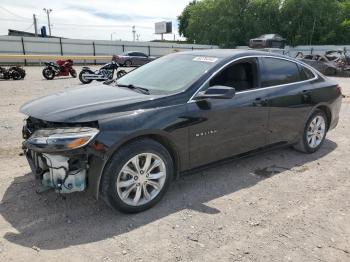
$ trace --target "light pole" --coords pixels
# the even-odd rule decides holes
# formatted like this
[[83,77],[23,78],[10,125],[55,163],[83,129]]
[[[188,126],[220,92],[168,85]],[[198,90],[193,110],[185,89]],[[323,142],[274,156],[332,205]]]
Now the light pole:
[[136,25],[132,26],[133,40],[134,41],[135,41],[136,31],[135,26]]
[[49,32],[50,37],[51,35],[51,29],[50,18],[50,14],[52,11],[52,9],[49,9],[43,8],[43,10],[47,15],[48,22]]
[[114,33],[111,33],[111,41],[113,41],[113,34],[116,34],[116,32],[112,32]]

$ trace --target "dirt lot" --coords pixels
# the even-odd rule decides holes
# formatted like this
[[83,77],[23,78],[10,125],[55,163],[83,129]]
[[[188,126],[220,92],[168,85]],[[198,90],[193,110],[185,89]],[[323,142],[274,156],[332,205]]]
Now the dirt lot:
[[[314,155],[306,155],[287,148],[240,160],[183,178],[173,184],[163,201],[151,210],[135,215],[124,215],[110,209],[101,201],[96,201],[83,193],[67,195],[66,201],[52,192],[41,195],[34,193],[37,185],[21,152],[21,127],[24,116],[18,112],[19,107],[28,100],[80,84],[78,80],[69,78],[50,81],[43,80],[39,68],[26,68],[29,77],[22,81],[0,81],[0,241],[0,261],[219,261],[350,261],[350,97],[344,99],[340,122],[337,129],[329,133],[323,148]],[[350,95],[350,79],[338,79],[346,95]]]

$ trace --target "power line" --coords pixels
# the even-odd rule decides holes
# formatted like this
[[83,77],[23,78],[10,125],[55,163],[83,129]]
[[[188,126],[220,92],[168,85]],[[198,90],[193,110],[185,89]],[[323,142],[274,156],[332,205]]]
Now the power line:
[[5,21],[17,22],[24,23],[31,23],[31,21],[26,21],[17,19],[5,18],[0,18],[0,20]]
[[[64,23],[55,23],[56,27],[57,25],[62,26],[66,26],[83,27],[110,27],[125,28],[129,28],[133,26],[129,25],[119,25],[113,24],[105,25],[87,24],[82,24]],[[153,27],[141,26],[136,26],[137,28],[146,29],[154,29]]]
[[30,29],[34,24],[33,22],[29,27],[23,30],[20,31],[26,31]]
[[24,20],[31,20],[31,19],[18,15],[13,12],[2,6],[0,6],[1,10],[2,9],[13,16],[20,18]]

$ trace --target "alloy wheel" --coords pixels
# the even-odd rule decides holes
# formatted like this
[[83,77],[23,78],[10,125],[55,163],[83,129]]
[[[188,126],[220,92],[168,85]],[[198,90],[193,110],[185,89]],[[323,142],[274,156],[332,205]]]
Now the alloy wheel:
[[128,205],[135,206],[145,205],[155,198],[160,192],[165,184],[166,176],[166,167],[164,162],[158,155],[151,153],[143,153],[135,156],[126,162],[126,163],[118,174],[116,185],[118,195],[123,202]]
[[320,115],[316,115],[312,120],[310,123],[306,133],[306,140],[308,144],[311,148],[315,148],[319,146],[323,140],[326,132],[326,126],[325,119]]

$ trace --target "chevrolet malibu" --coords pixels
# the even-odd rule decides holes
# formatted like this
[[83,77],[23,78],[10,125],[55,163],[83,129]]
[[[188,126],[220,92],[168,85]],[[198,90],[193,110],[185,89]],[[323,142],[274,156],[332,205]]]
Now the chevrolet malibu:
[[34,100],[21,107],[21,112],[27,115],[23,129],[23,148],[33,173],[41,181],[42,187],[61,193],[87,191],[97,198],[101,197],[111,206],[123,212],[140,212],[153,206],[163,197],[173,179],[184,173],[212,163],[280,146],[291,146],[304,153],[313,153],[320,149],[328,131],[337,126],[342,97],[340,87],[308,65],[288,57],[263,52],[238,50],[207,50],[178,53],[163,57],[133,71],[114,82],[81,88],[74,88]]

